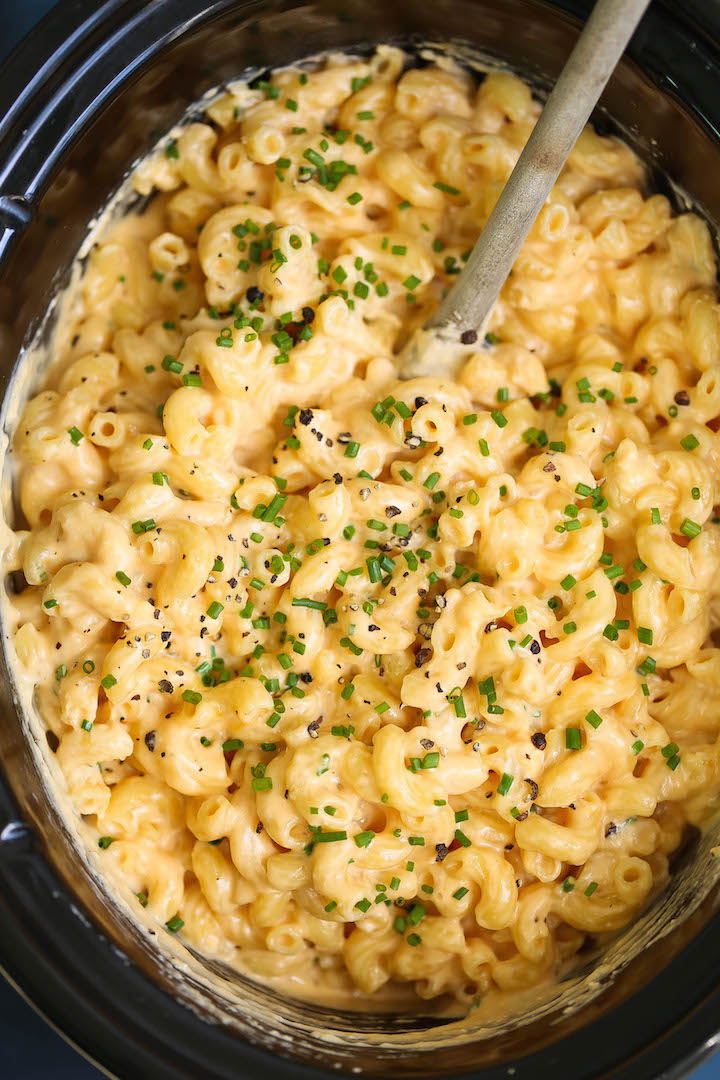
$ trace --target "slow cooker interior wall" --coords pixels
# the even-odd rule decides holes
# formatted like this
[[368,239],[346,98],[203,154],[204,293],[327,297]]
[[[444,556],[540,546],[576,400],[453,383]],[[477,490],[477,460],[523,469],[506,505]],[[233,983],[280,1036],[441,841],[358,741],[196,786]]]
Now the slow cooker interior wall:
[[[475,43],[482,51],[527,74],[542,88],[558,71],[576,33],[565,18],[549,18],[550,5],[530,0],[499,0],[494,4],[469,0],[439,0],[431,5],[418,5],[410,0],[365,0],[343,4],[344,17],[337,17],[338,4],[320,1],[301,5],[267,4],[255,9],[250,22],[228,13],[179,40],[130,81],[106,113],[96,118],[67,156],[44,197],[36,218],[5,265],[0,291],[0,312],[5,379],[27,334],[42,321],[49,298],[63,280],[88,226],[132,163],[208,89],[250,67],[274,66],[323,49],[361,47],[395,38],[411,41],[465,39]],[[659,91],[628,63],[616,75],[605,99],[609,113],[646,153],[650,151],[669,176],[693,193],[712,216],[720,219],[720,195],[708,181],[718,164],[718,151],[684,109]],[[98,893],[88,873],[78,873],[77,858],[39,780],[6,691],[5,679],[0,754],[23,813],[45,839],[47,856],[60,875],[110,937],[122,943],[140,966],[157,976],[154,959],[145,940]],[[452,1050],[442,1062],[443,1073],[494,1059],[501,1060],[561,1034],[528,1030],[511,1041],[496,1039],[491,1047]],[[631,984],[648,980],[651,964],[618,983],[611,996],[624,997]],[[679,947],[680,941],[668,938],[654,957],[657,966]],[[426,1067],[408,1057],[403,1074],[419,1075]],[[651,63],[662,62],[655,49]]]

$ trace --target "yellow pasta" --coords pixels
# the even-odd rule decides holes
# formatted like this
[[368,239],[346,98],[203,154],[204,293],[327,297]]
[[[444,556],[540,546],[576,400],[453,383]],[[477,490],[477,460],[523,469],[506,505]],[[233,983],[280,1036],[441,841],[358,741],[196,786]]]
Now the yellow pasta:
[[640,165],[622,142],[585,130],[503,288],[486,339],[458,343],[459,377],[398,380],[396,355],[459,273],[540,111],[527,86],[508,72],[492,72],[478,85],[460,69],[409,66],[399,50],[383,46],[368,60],[337,57],[306,71],[289,69],[254,87],[234,87],[208,107],[214,126],[194,121],[137,169],[131,182],[151,203],[99,235],[46,383],[25,406],[13,439],[24,524],[5,555],[9,570],[22,570],[27,587],[14,598],[15,651],[34,679],[40,717],[58,740],[57,757],[74,808],[96,831],[101,857],[169,932],[264,979],[286,980],[293,992],[391,1000],[405,982],[423,999],[450,995],[462,1006],[555,977],[591,935],[624,928],[663,886],[685,822],[702,823],[720,797],[720,654],[708,641],[717,620],[720,374],[716,269],[707,228],[691,213],[674,216],[664,196],[643,197]]

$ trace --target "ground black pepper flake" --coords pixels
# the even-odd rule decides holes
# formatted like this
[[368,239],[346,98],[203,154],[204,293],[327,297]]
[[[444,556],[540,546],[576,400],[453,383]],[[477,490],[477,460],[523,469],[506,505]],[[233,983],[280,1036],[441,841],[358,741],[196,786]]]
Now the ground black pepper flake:
[[529,778],[525,778],[525,783],[529,784],[530,790],[530,798],[533,803],[536,799],[539,791],[537,783],[533,779]]

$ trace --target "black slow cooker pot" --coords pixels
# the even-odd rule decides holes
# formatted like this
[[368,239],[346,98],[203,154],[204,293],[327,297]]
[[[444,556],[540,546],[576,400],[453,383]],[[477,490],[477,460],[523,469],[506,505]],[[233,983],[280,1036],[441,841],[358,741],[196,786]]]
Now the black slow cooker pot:
[[[297,1004],[188,955],[184,978],[177,978],[178,962],[160,956],[153,937],[137,928],[96,881],[48,796],[21,726],[3,654],[0,696],[0,962],[11,981],[76,1045],[116,1076],[160,1080],[351,1075],[535,1080],[678,1077],[714,1048],[720,1029],[720,892],[710,870],[709,840],[696,838],[676,863],[672,881],[634,958],[613,976],[590,956],[583,974],[596,988],[581,1007],[567,1010],[561,989],[541,1019],[520,1018],[485,1037],[444,1038],[444,1025],[415,1016],[380,1018]],[[246,69],[279,65],[327,48],[367,49],[378,42],[466,41],[528,76],[541,92],[559,71],[590,5],[580,0],[177,0],[63,0],[8,61],[0,76],[0,377],[5,391],[18,354],[38,327],[93,218],[137,158],[205,92]],[[710,221],[720,222],[720,6],[717,0],[654,0],[605,96],[595,122],[604,130],[619,129],[651,164],[651,183],[681,205],[680,188]]]

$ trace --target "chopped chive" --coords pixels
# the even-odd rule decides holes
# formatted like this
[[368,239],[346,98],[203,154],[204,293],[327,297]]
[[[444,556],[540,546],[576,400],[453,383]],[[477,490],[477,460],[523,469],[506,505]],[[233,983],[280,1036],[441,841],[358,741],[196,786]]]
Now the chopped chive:
[[149,531],[156,527],[154,519],[147,519],[144,521],[137,521],[131,524],[131,527],[134,534],[139,535]]
[[375,832],[368,830],[355,835],[353,839],[358,848],[365,848],[370,845],[375,837]]
[[572,750],[580,750],[582,746],[581,732],[579,728],[566,728],[565,735],[566,748]]
[[239,739],[235,738],[233,739],[229,739],[222,743],[222,748],[223,752],[232,752],[244,748],[244,742]]
[[434,187],[443,192],[450,195],[457,196],[461,194],[459,190],[449,185],[439,181],[434,183]]
[[503,773],[500,784],[498,785],[497,792],[498,794],[503,796],[507,794],[512,786],[514,778],[511,774]]
[[293,598],[292,602],[292,606],[298,607],[309,608],[309,609],[322,611],[326,610],[327,606],[326,602],[317,601],[306,598]]
[[414,926],[418,926],[426,914],[426,908],[421,904],[416,903],[409,911],[407,917],[407,922]]

